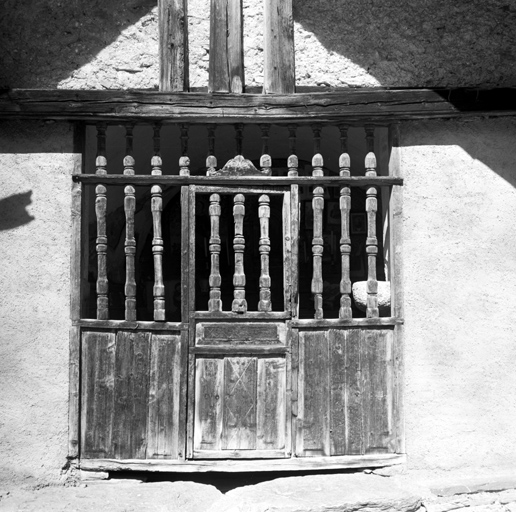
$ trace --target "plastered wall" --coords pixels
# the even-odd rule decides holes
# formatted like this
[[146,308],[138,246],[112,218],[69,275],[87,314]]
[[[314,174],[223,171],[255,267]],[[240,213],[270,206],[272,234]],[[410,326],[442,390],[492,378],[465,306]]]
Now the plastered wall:
[[516,170],[514,159],[515,119],[484,120],[469,121],[435,121],[406,123],[401,126],[401,168],[404,179],[403,245],[405,296],[406,440],[410,468],[427,471],[459,471],[464,477],[469,473],[489,474],[492,469],[516,468],[516,373],[514,369],[516,346],[514,333],[516,285],[516,229],[514,221],[516,209]]
[[32,485],[57,481],[66,462],[68,419],[68,388],[70,305],[70,265],[71,173],[75,160],[72,151],[72,133],[68,125],[34,122],[2,122],[0,126],[0,365],[0,481],[4,490],[6,483]]
[[[516,78],[516,5],[509,0],[473,0],[458,2],[431,0],[364,2],[360,0],[293,0],[294,34],[296,54],[296,82],[298,86],[336,86],[340,87],[375,86],[408,87],[513,86]],[[158,86],[158,37],[156,0],[121,0],[114,2],[99,0],[25,0],[21,6],[19,0],[4,0],[0,6],[0,86],[32,88],[82,88],[105,89],[122,88],[152,89]],[[208,82],[209,40],[209,0],[188,0],[191,87],[206,87]],[[248,86],[261,86],[263,82],[263,9],[261,0],[243,0],[244,26],[245,80]]]

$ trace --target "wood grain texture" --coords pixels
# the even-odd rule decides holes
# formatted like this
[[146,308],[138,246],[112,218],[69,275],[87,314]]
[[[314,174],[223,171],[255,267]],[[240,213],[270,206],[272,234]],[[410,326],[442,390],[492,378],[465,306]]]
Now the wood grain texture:
[[225,92],[242,93],[244,85],[243,42],[243,25],[242,0],[211,0],[210,29],[209,74],[209,81],[208,88],[209,92]]
[[347,343],[349,335],[349,330],[328,330],[329,346],[330,393],[330,455],[346,455],[347,425],[348,421],[347,414],[347,393],[346,380],[347,368],[346,363]]
[[294,46],[292,4],[292,0],[265,0],[264,5],[264,80],[263,93],[278,93],[289,94],[294,93],[295,85]]
[[292,319],[297,319],[299,315],[299,239],[300,217],[299,185],[292,185],[290,195],[291,195],[290,214],[290,230],[291,262],[291,291],[290,298],[291,306],[290,308]]
[[97,320],[106,320],[109,318],[108,301],[108,290],[107,265],[107,241],[106,220],[107,202],[106,187],[102,185],[98,185],[95,189],[96,196],[95,203],[95,208],[97,223],[96,252],[97,252],[97,279],[96,283],[97,301]]
[[275,122],[305,124],[312,124],[315,117],[321,122],[393,122],[403,120],[477,116],[484,114],[495,116],[515,115],[516,111],[516,90],[512,88],[483,90],[449,89],[414,89],[350,88],[328,92],[316,92],[266,95],[260,94],[234,94],[214,95],[207,93],[165,93],[153,91],[95,90],[71,90],[55,89],[45,90],[15,89],[0,95],[0,117],[5,119],[16,118],[103,120],[115,119],[124,120],[141,118],[166,121],[177,117],[208,123],[234,123],[246,118],[246,122],[253,123]]
[[71,326],[69,333],[69,398],[68,421],[68,457],[74,459],[78,457],[80,452],[80,427],[80,379],[81,333],[79,327]]
[[114,392],[115,350],[116,346],[114,333],[85,332],[82,338],[82,358],[81,373],[82,377],[81,424],[81,458],[108,458],[113,456],[112,433],[112,428],[114,413]]
[[234,199],[233,215],[235,226],[233,244],[235,266],[233,278],[234,294],[234,298],[231,310],[236,313],[245,313],[247,310],[247,302],[245,298],[245,292],[246,278],[244,270],[244,262],[245,240],[243,230],[243,225],[245,213],[245,205],[244,207],[245,197],[243,194],[235,194]]
[[[71,251],[70,274],[70,303],[71,321],[79,320],[81,316],[81,273],[83,265],[82,244],[81,228],[83,223],[82,218],[82,205],[83,201],[82,184],[79,182],[72,182],[71,217]],[[89,250],[88,252],[84,254],[89,254]]]
[[125,320],[130,321],[137,321],[136,310],[136,263],[135,261],[136,249],[135,226],[134,228],[135,218],[136,200],[134,187],[129,185],[124,188],[125,197],[124,198],[124,207],[126,223],[126,232],[124,248],[126,263],[126,277],[124,290],[125,294]]
[[114,407],[111,451],[115,458],[125,458],[146,459],[146,443],[148,410],[150,346],[150,333],[142,332],[131,332],[119,331],[116,336],[116,350],[114,374]]
[[209,241],[209,249],[211,264],[210,268],[209,285],[210,289],[209,294],[208,311],[222,311],[221,288],[220,260],[221,244],[221,240],[219,231],[221,210],[220,201],[220,195],[216,194],[211,194],[210,199],[209,213],[211,233]]
[[362,360],[363,330],[355,329],[350,330],[346,340],[345,378],[346,392],[346,417],[347,421],[346,434],[346,444],[345,453],[348,455],[356,455],[364,453],[364,442],[363,438],[364,426],[364,413],[362,401],[362,382],[361,378],[362,366]]
[[164,247],[162,233],[162,211],[163,207],[162,190],[160,186],[154,185],[151,189],[151,208],[153,220],[153,232],[152,247],[154,266],[154,283],[153,287],[154,305],[154,321],[165,321],[165,287],[163,279],[163,257]]
[[259,250],[260,256],[259,301],[257,307],[258,311],[272,311],[271,292],[271,279],[269,271],[269,255],[271,248],[271,243],[269,235],[270,203],[270,199],[268,195],[264,194],[259,197],[259,203],[258,214],[260,226]]
[[316,187],[313,191],[313,198],[312,202],[313,214],[313,234],[312,243],[313,265],[313,271],[311,283],[311,291],[313,295],[314,305],[314,319],[322,319],[324,315],[323,308],[323,287],[322,260],[324,247],[323,230],[324,191],[322,187]]
[[159,459],[178,458],[179,444],[178,446],[180,401],[181,347],[179,335],[164,335],[154,334],[151,340],[149,374],[149,391],[147,429],[146,437],[147,441],[146,458]]
[[261,322],[229,322],[203,323],[196,324],[196,345],[228,345],[232,347],[239,345],[261,345],[286,344],[286,331],[285,324],[281,323]]
[[172,92],[187,91],[189,86],[188,81],[188,33],[187,10],[187,0],[158,0],[159,38],[160,72],[160,91],[165,92]]

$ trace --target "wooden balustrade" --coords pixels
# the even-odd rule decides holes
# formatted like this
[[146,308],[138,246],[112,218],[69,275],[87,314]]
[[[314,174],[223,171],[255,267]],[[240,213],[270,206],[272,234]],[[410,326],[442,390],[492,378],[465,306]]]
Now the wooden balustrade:
[[269,261],[270,245],[269,230],[270,208],[270,201],[269,196],[264,194],[259,197],[259,211],[258,213],[260,225],[260,232],[259,249],[261,264],[261,271],[259,281],[260,290],[259,295],[260,299],[258,305],[258,311],[271,311],[272,307],[271,300],[271,278],[269,272]]
[[210,312],[217,311],[222,311],[221,288],[220,260],[221,244],[221,240],[219,231],[220,225],[220,218],[221,212],[220,197],[217,193],[210,196],[210,205],[209,210],[211,229],[211,235],[209,241],[209,250],[211,261],[211,269],[209,279],[210,292],[209,293],[208,309]]
[[245,289],[246,279],[244,271],[244,260],[245,240],[243,232],[243,222],[245,214],[245,198],[243,194],[235,194],[234,201],[233,213],[235,225],[235,234],[233,243],[235,262],[235,270],[233,278],[234,292],[234,299],[232,303],[232,312],[243,313],[247,312],[247,302],[245,298]]

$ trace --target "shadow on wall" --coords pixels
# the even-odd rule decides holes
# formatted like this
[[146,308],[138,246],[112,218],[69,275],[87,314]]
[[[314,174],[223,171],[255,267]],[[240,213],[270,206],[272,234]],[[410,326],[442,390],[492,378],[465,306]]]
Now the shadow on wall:
[[19,0],[2,0],[0,8],[0,47],[2,51],[0,66],[0,86],[15,88],[53,88],[62,80],[68,77],[77,69],[91,61],[97,53],[114,41],[125,28],[134,24],[156,6],[157,0],[118,0],[114,2],[103,0],[25,0],[21,6]]
[[[377,80],[380,86],[398,87],[512,86],[516,81],[516,4],[510,0],[414,0],[410,1],[384,0],[293,0],[294,19],[305,31],[313,33],[331,56],[310,62],[313,68],[321,67],[322,73],[332,74],[332,64],[345,64],[331,58],[332,53],[344,56]],[[341,85],[355,85],[357,81],[350,69],[343,69],[344,75]],[[298,49],[296,56],[296,71],[310,49],[307,43],[304,50]],[[304,44],[300,41],[296,41],[296,46]]]
[[26,192],[12,195],[6,198],[0,199],[0,231],[12,229],[29,223],[34,220],[34,217],[29,214],[26,209],[32,202],[31,198],[32,194],[32,190]]

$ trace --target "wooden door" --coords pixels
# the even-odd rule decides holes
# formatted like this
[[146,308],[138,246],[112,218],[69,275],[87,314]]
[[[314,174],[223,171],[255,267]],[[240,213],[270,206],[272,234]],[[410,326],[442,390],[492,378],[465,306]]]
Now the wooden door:
[[190,307],[188,456],[195,459],[212,458],[278,458],[290,456],[290,361],[291,275],[290,192],[285,188],[243,188],[190,186],[190,283]]

